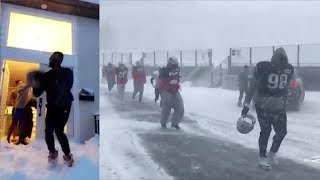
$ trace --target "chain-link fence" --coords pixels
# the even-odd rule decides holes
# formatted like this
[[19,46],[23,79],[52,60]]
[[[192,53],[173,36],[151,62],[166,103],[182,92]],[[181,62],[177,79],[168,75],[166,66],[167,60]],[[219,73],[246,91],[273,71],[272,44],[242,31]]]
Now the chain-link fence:
[[122,62],[128,65],[131,65],[138,60],[143,59],[144,66],[157,67],[165,66],[169,57],[173,56],[177,57],[180,62],[179,63],[181,67],[204,67],[202,66],[208,67],[212,65],[212,52],[211,48],[206,50],[187,50],[165,51],[143,52],[106,52],[108,51],[102,53],[102,64],[105,65],[108,63],[117,64],[120,62]]
[[282,47],[284,48],[287,54],[289,61],[292,65],[296,67],[315,66],[320,66],[320,44],[310,45],[304,44],[306,45],[295,45],[273,46],[252,47],[230,48],[230,60],[229,65],[234,66],[241,66],[246,65],[253,66],[257,63],[261,61],[270,61],[271,58],[275,49]]

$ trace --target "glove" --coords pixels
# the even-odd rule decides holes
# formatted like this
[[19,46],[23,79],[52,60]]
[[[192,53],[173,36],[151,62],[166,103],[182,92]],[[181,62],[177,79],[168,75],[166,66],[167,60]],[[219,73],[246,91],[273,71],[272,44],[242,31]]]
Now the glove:
[[244,104],[242,111],[241,110],[241,115],[242,117],[246,116],[249,110],[249,107],[245,105]]

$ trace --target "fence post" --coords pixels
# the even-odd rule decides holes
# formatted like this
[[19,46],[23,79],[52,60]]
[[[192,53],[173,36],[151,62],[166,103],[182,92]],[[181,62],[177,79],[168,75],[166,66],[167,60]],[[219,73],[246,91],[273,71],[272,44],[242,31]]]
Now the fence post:
[[141,56],[142,59],[146,58],[146,53],[144,52],[142,52],[142,58]]
[[123,64],[123,53],[121,53],[121,61]]
[[275,48],[275,46],[272,46],[272,54],[274,54]]
[[250,58],[249,63],[251,69],[252,66],[252,47],[250,47]]
[[156,52],[154,51],[153,55],[154,53],[154,66],[156,66]]
[[297,48],[297,67],[300,67],[300,45],[298,45]]
[[180,50],[180,67],[182,67],[183,66],[182,61],[182,50]]
[[114,56],[113,51],[111,55],[111,61],[113,65],[114,63]]
[[105,53],[103,51],[102,56],[102,60],[103,62],[102,64],[104,67],[105,63],[105,55],[104,57]]
[[195,50],[195,66],[196,68],[198,63],[197,62],[197,52],[199,51]]
[[214,86],[213,81],[213,71],[214,69],[213,64],[212,53],[212,49],[209,49],[208,54],[209,58],[209,62],[210,74],[210,86],[213,87]]
[[142,64],[146,63],[145,62],[146,54],[145,52],[142,52],[142,56],[140,60],[141,60]]
[[132,56],[133,53],[131,51],[130,56],[130,64],[134,63],[133,62],[133,54]]
[[231,68],[232,58],[232,48],[230,48],[230,52],[228,60],[228,72],[229,72]]

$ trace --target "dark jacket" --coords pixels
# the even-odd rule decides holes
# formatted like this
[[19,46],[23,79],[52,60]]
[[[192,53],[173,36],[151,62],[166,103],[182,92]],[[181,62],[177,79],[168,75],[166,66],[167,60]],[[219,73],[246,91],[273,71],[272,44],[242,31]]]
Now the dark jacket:
[[47,102],[47,106],[63,107],[70,106],[72,102],[74,99],[72,94],[71,89],[73,85],[73,73],[71,69],[67,68],[59,68],[61,69],[53,70],[53,69],[41,75],[40,82],[40,86],[39,88],[35,88],[34,87],[33,92],[36,97],[40,96],[43,92],[44,91],[46,91]]
[[112,67],[106,67],[105,72],[106,70],[105,74],[106,72],[106,79],[111,82],[114,82],[115,84],[115,69]]
[[265,97],[281,97],[285,99],[287,97],[288,91],[288,86],[290,81],[293,76],[294,70],[293,66],[290,64],[286,64],[282,66],[278,66],[271,62],[266,61],[262,61],[258,63],[257,64],[253,73],[253,77],[250,82],[250,85],[246,94],[245,103],[250,104],[250,103],[252,99],[255,94],[258,96]]
[[244,71],[242,71],[238,76],[239,89],[242,90],[247,90],[249,83],[249,76],[248,78],[249,73],[247,73]]

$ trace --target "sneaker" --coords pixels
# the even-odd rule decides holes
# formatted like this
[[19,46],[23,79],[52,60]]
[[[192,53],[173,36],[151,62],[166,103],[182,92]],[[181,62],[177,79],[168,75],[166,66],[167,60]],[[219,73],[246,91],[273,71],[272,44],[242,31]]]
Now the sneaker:
[[23,142],[20,141],[18,141],[13,144],[15,145],[19,145]]
[[63,156],[64,162],[64,164],[68,166],[68,167],[72,167],[72,166],[74,162],[73,155],[71,154],[67,155],[65,155]]
[[271,168],[270,164],[269,163],[267,158],[265,157],[260,157],[259,160],[259,166],[266,170],[270,170]]
[[30,144],[29,143],[29,140],[27,138],[23,140],[22,139],[21,144],[26,145]]
[[171,124],[171,127],[175,128],[179,130],[180,129],[179,125],[175,125]]
[[18,139],[16,138],[14,138],[10,140],[12,141],[10,142],[14,143],[18,142]]
[[56,163],[57,162],[58,152],[56,149],[54,152],[49,152],[48,161],[50,163]]
[[161,124],[161,128],[165,129],[167,127],[166,124]]
[[270,151],[267,156],[269,161],[269,163],[276,165],[279,165],[279,160],[276,155],[276,153],[275,153],[271,151]]

